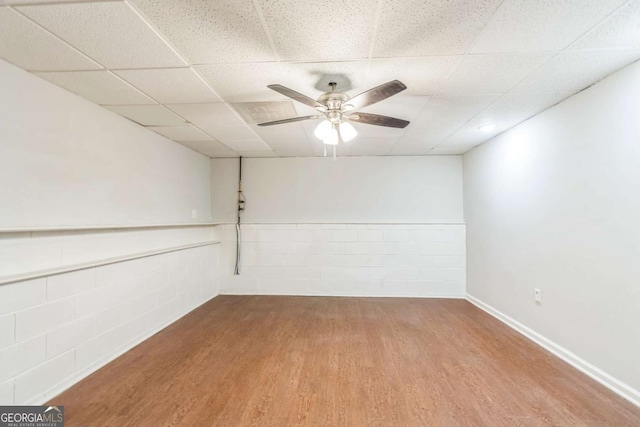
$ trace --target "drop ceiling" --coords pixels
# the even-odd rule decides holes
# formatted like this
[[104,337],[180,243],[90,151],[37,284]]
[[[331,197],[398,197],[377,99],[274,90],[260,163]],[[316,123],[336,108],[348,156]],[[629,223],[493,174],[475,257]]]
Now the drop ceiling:
[[353,95],[395,78],[409,86],[403,93],[362,110],[412,121],[405,130],[355,124],[359,137],[339,148],[339,155],[392,155],[461,154],[568,97],[640,58],[640,0],[383,0],[213,0],[152,0],[96,1],[0,0],[0,57],[162,135],[211,157],[323,156],[323,144],[312,135],[316,122],[301,122],[272,127],[257,127],[260,116],[272,121],[293,114],[305,115],[313,111],[265,87],[276,82],[315,98],[322,93],[328,80],[336,79],[343,90]]

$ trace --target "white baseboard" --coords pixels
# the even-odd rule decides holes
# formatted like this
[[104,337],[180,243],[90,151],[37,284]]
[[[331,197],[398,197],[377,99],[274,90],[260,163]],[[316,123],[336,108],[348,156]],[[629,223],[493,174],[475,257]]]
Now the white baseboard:
[[380,294],[350,293],[334,293],[312,292],[293,292],[279,291],[257,290],[221,290],[219,295],[244,296],[291,296],[314,297],[337,297],[370,298],[411,298],[434,299],[465,299],[465,295],[457,294],[428,294],[424,295]]
[[632,387],[606,373],[568,350],[531,329],[519,322],[478,299],[466,293],[466,299],[473,304],[531,340],[601,384],[638,407],[640,407],[640,392]]

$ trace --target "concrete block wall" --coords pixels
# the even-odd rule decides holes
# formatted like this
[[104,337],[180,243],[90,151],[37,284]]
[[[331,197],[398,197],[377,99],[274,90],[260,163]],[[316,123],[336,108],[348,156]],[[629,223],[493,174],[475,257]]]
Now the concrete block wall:
[[425,297],[444,297],[463,298],[465,293],[465,226],[458,224],[242,224],[241,275],[233,276],[233,267],[235,260],[235,225],[220,226],[219,235],[221,242],[220,269],[221,293],[235,294],[318,295]]
[[[218,244],[183,250],[9,284],[0,285],[0,404],[41,404],[195,308],[218,294]],[[213,227],[72,232],[0,234],[0,253],[7,254],[0,264],[3,271],[22,272],[29,266],[33,270],[82,262],[212,240],[216,235]],[[29,253],[36,254],[29,261]]]

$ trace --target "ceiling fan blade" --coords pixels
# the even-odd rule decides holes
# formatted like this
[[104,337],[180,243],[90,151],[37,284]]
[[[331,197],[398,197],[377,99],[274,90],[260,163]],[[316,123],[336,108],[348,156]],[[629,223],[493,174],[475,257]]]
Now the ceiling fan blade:
[[352,98],[345,103],[352,105],[354,110],[357,110],[381,101],[398,93],[408,88],[403,83],[398,80],[393,80],[364,92]]
[[364,113],[359,112],[349,116],[346,116],[346,118],[352,121],[359,123],[388,127],[399,128],[404,128],[411,123],[408,121],[392,117],[374,114]]
[[324,107],[324,105],[313,99],[296,91],[293,90],[278,84],[267,85],[267,87],[279,93],[295,100],[311,107],[315,108],[320,107]]
[[258,126],[268,126],[281,124],[290,123],[301,121],[314,119],[318,119],[324,117],[321,115],[314,115],[312,116],[304,116],[285,119],[268,122],[263,123],[259,123]]

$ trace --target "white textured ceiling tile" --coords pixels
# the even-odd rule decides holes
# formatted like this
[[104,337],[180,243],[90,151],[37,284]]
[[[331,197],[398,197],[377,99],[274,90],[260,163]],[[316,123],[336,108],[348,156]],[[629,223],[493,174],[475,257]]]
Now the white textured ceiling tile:
[[91,2],[48,5],[27,6],[17,8],[23,13],[86,54],[108,68],[132,68],[181,66],[186,64],[125,2]]
[[548,54],[532,54],[502,55],[472,55],[465,58],[452,75],[442,86],[440,94],[496,94],[506,93],[527,76],[531,74],[552,56]]
[[194,150],[200,153],[209,157],[218,157],[222,154],[230,156],[237,156],[237,154],[222,144],[216,141],[175,141]]
[[503,0],[462,0],[452,1],[430,0],[384,0],[374,51],[374,57],[418,56],[460,54],[464,53],[494,13]]
[[321,94],[331,91],[330,81],[337,82],[336,91],[347,93],[351,97],[371,88],[368,77],[369,61],[331,61],[327,62],[316,62],[282,63],[280,67],[281,76],[278,82],[316,100]]
[[155,126],[146,128],[175,141],[211,141],[214,139],[194,126]]
[[350,155],[354,156],[359,156],[370,155],[374,156],[389,155],[399,139],[399,137],[366,137],[358,136],[353,140],[344,144],[350,148]]
[[454,69],[462,60],[462,56],[432,56],[434,57],[412,58],[398,58],[378,59],[370,61],[369,78],[369,86],[374,87],[394,79],[401,80],[408,88],[401,94],[408,95],[433,95],[437,90],[446,80]]
[[396,144],[391,151],[389,155],[404,156],[408,156],[427,155],[434,147],[420,145]]
[[225,141],[224,144],[233,150],[237,152],[258,151],[271,151],[271,148],[262,141],[255,139],[256,140],[232,141]]
[[640,50],[611,50],[609,51],[567,51],[560,54],[547,64],[543,68],[514,88],[514,92],[523,93],[558,92],[563,91],[578,91],[587,87],[610,74],[640,58]]
[[307,147],[309,146],[306,133],[300,123],[288,123],[288,124],[269,126],[264,127],[253,125],[251,127],[256,134],[268,145],[275,150],[282,148],[291,149],[298,149],[301,147]]
[[434,148],[429,152],[429,155],[461,155],[473,149],[477,145],[471,144],[444,144]]
[[123,105],[156,104],[153,100],[129,85],[108,71],[80,71],[78,72],[51,72],[35,73],[39,76],[53,83],[89,100],[98,104],[107,105]]
[[209,103],[205,104],[168,104],[167,107],[194,124],[200,127],[215,126],[243,126],[244,122],[229,106],[223,103]]
[[185,124],[183,119],[160,105],[140,105],[134,106],[129,105],[125,106],[105,106],[110,110],[144,126],[181,126]]
[[595,28],[570,47],[573,49],[604,49],[627,48],[640,48],[640,1],[635,0],[619,10],[611,17],[599,26]]
[[261,24],[259,16],[251,0],[132,0],[133,4],[153,23],[192,64],[231,63],[269,61],[275,60],[270,44]]
[[574,92],[547,92],[543,93],[510,93],[506,95],[480,114],[480,117],[518,118],[523,120],[533,116],[567,98],[573,95]]
[[116,71],[117,74],[139,89],[155,99],[161,103],[190,103],[223,102],[192,69],[186,68],[173,68],[171,69],[130,70]]
[[500,95],[477,95],[473,96],[435,96],[429,99],[420,113],[411,123],[406,129],[405,136],[415,136],[419,137],[448,135],[462,126],[473,117],[480,113],[497,99]]
[[411,135],[404,135],[398,142],[395,146],[417,147],[421,147],[424,149],[430,149],[436,146],[445,140],[449,136],[445,134],[441,134],[439,135],[417,135],[419,136]]
[[268,88],[267,85],[274,84],[288,85],[283,76],[279,63],[255,63],[253,64],[225,64],[197,66],[196,68],[203,77],[226,102],[282,101],[288,99],[282,95]]
[[370,0],[351,0],[347,2],[340,0],[288,0],[280,1],[258,0],[268,29],[272,37],[279,56],[284,60],[330,60],[366,58],[369,54],[370,44],[374,27],[376,8]]
[[471,51],[475,53],[496,53],[538,51],[556,51],[564,48],[612,12],[627,0],[545,0],[541,1],[521,0],[506,0],[483,31],[475,43]]
[[202,129],[220,141],[226,144],[228,142],[234,141],[257,140],[260,138],[252,131],[252,129],[245,125],[239,126],[202,126]]
[[66,44],[10,8],[2,7],[0,11],[0,57],[24,69],[32,71],[52,71],[101,69],[101,66]]

